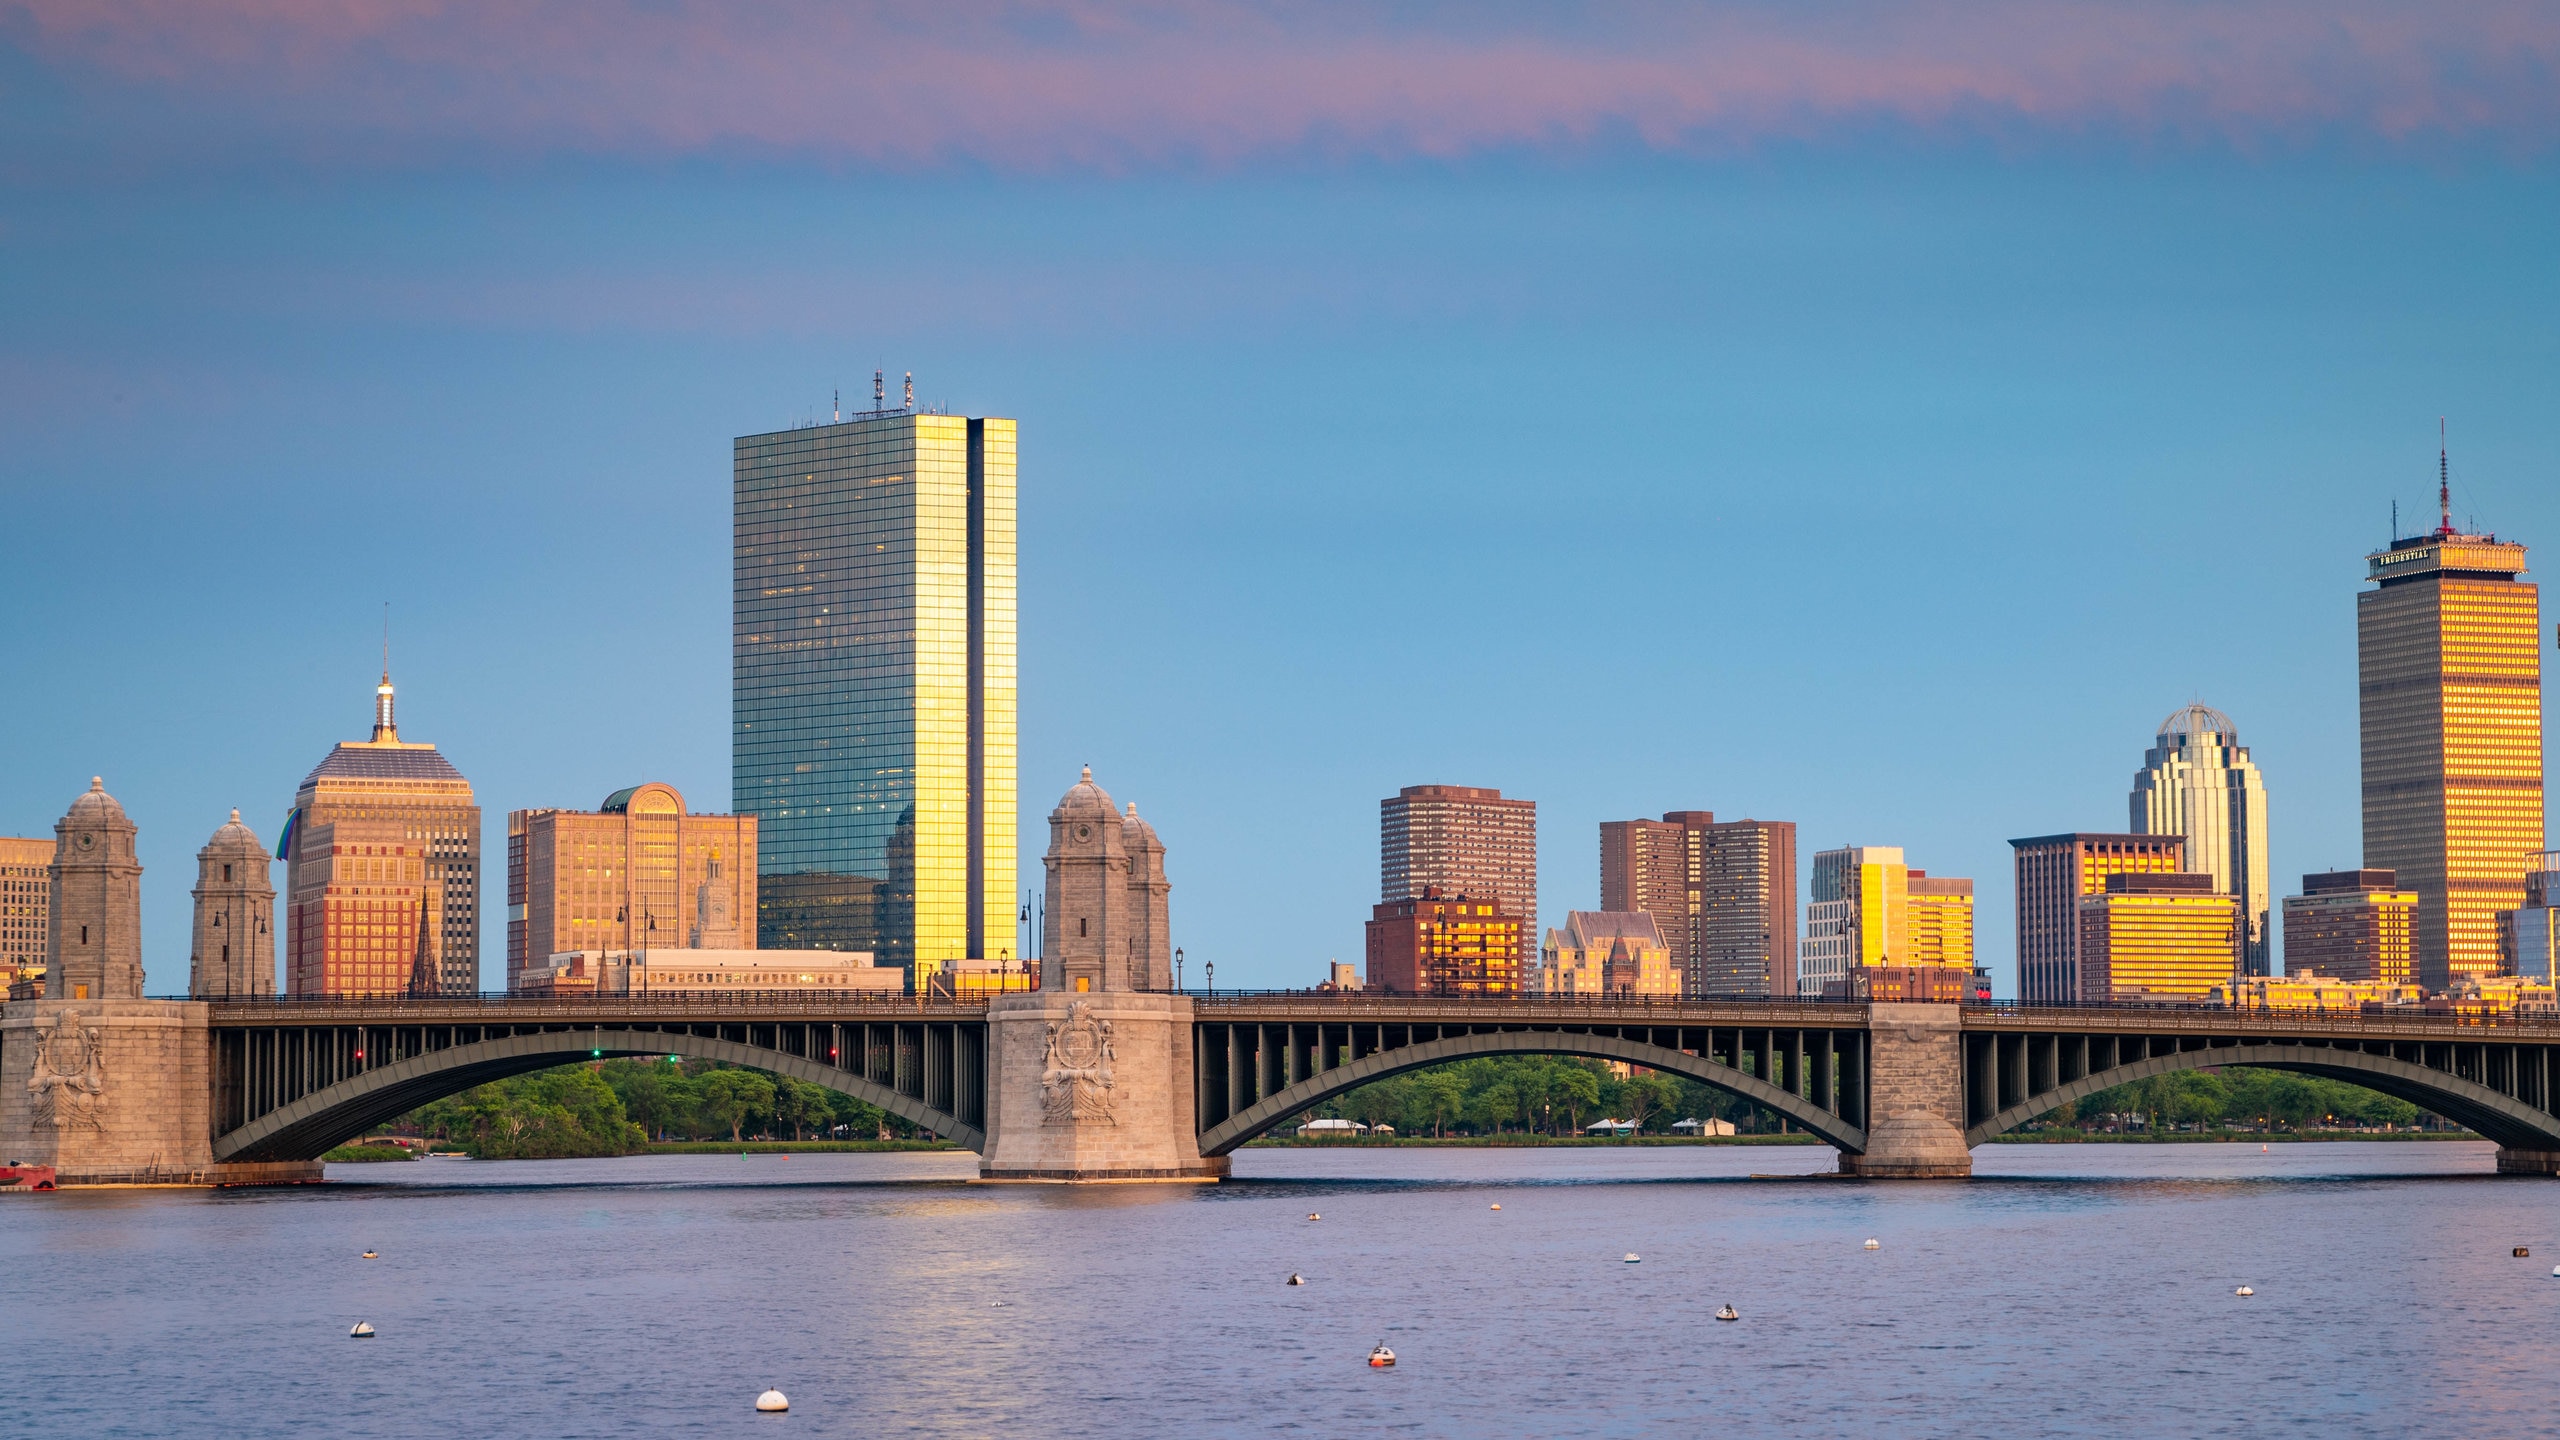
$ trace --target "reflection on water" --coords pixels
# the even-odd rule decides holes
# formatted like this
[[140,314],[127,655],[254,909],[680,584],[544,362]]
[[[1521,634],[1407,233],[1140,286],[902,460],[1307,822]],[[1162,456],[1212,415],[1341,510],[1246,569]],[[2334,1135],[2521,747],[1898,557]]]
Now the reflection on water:
[[[965,1153],[335,1166],[340,1185],[303,1191],[75,1193],[0,1203],[0,1253],[13,1297],[0,1324],[15,1420],[35,1435],[562,1435],[724,1434],[1119,1436],[1263,1434],[1685,1435],[1733,1427],[1798,1434],[2522,1434],[2548,1428],[2548,1338],[2560,1308],[2560,1185],[2492,1176],[2484,1144],[1984,1146],[1975,1183],[1875,1184],[1832,1179],[1820,1147],[1245,1151],[1227,1186],[975,1187]],[[769,1383],[792,1395],[788,1419],[754,1416],[750,1402]],[[1383,1336],[1401,1363],[1373,1373],[1362,1357]],[[344,1337],[357,1318],[381,1332],[359,1346]]]

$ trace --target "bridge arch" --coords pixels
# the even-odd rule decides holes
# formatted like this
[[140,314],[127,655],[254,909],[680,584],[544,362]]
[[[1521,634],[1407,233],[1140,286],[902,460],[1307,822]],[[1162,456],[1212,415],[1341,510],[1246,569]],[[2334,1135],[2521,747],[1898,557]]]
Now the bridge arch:
[[1453,1036],[1375,1052],[1281,1089],[1202,1132],[1198,1141],[1203,1157],[1223,1155],[1303,1111],[1354,1088],[1415,1069],[1477,1056],[1532,1054],[1561,1055],[1621,1061],[1682,1076],[1745,1099],[1777,1113],[1843,1151],[1864,1153],[1866,1132],[1804,1099],[1736,1068],[1688,1052],[1607,1035],[1558,1030],[1504,1030]]
[[1996,1112],[1965,1132],[1968,1146],[1980,1144],[2051,1111],[2107,1089],[2174,1072],[2210,1067],[2245,1066],[2299,1073],[2358,1084],[2438,1113],[2509,1149],[2544,1151],[2560,1149],[2560,1118],[2491,1088],[2406,1060],[2354,1050],[2265,1043],[2202,1048],[2155,1056],[2099,1071]]
[[717,1038],[662,1031],[577,1029],[518,1034],[414,1055],[317,1090],[215,1138],[212,1151],[219,1162],[309,1160],[419,1106],[493,1081],[587,1059],[679,1055],[768,1071],[849,1095],[983,1153],[983,1130],[922,1101],[843,1070],[778,1050]]

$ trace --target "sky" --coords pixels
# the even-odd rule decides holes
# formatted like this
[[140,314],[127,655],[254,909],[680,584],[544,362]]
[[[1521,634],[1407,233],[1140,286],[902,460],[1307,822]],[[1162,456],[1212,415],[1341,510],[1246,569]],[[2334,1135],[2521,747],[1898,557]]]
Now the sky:
[[1030,888],[1050,807],[1085,765],[1165,837],[1176,940],[1224,986],[1305,986],[1359,953],[1377,886],[1377,802],[1407,783],[1481,784],[1539,801],[1542,921],[1598,904],[1597,824],[1681,808],[1797,822],[1801,848],[1901,844],[1915,866],[1977,880],[1980,955],[2014,994],[2009,837],[2124,826],[2127,790],[2160,718],[2196,698],[2227,711],[2267,777],[2276,886],[2359,860],[2353,609],[2365,552],[2431,519],[2443,419],[2457,523],[2560,546],[2560,11],[2525,4],[1983,5],[770,5],[0,1],[0,833],[41,835],[97,774],[140,826],[148,989],[184,990],[194,852],[234,806],[271,845],[297,783],[335,741],[365,736],[387,602],[404,738],[433,741],[472,779],[485,819],[484,983],[502,985],[504,814],[665,779],[703,810],[728,805],[730,440],[806,421],[911,371],[922,403],[1020,421],[1022,832]]

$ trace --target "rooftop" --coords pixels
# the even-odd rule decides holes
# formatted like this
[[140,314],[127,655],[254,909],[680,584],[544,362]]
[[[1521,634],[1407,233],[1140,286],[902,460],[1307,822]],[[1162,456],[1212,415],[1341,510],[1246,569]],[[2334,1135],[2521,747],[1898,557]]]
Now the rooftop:
[[406,743],[340,742],[304,780],[303,788],[310,789],[323,780],[468,783],[465,778],[433,745]]

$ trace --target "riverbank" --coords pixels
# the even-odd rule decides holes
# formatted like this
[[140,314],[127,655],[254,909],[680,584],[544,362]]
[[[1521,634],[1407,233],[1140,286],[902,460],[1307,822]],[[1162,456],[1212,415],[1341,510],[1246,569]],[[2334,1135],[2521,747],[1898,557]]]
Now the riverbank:
[[957,1148],[952,1142],[937,1140],[868,1140],[789,1141],[751,1140],[741,1142],[693,1141],[652,1142],[646,1151],[634,1153],[657,1155],[767,1153],[857,1153],[945,1151]]
[[[1677,1136],[1565,1137],[1518,1133],[1488,1136],[1318,1138],[1291,1136],[1265,1137],[1249,1142],[1245,1148],[1345,1150],[1400,1148],[1587,1148],[1761,1146],[1792,1146],[1828,1144],[1816,1136],[1801,1133],[1698,1137]],[[1997,1144],[2148,1144],[2293,1143],[2438,1141],[2476,1141],[2482,1137],[2466,1132],[2182,1132],[2150,1134],[2055,1132],[2011,1132],[1992,1138]]]
[[2478,1141],[2483,1137],[2467,1131],[2416,1131],[2376,1132],[2330,1131],[2314,1132],[2174,1132],[2150,1134],[2092,1133],[2068,1131],[2009,1132],[1992,1138],[1991,1144],[2160,1144],[2394,1142],[2417,1141]]

